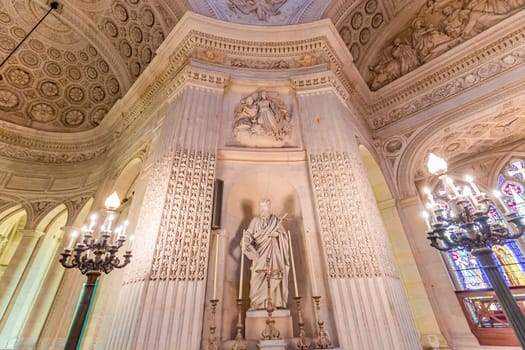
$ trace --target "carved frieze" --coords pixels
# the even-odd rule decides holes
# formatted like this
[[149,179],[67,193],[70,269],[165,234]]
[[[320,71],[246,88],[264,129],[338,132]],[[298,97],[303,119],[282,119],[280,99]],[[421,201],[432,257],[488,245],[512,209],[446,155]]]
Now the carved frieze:
[[240,145],[251,147],[281,147],[285,145],[290,141],[292,128],[291,129],[290,115],[284,101],[281,100],[278,93],[264,90],[259,90],[242,99],[235,110],[233,126],[233,134]]
[[519,48],[495,61],[486,63],[446,83],[420,95],[413,100],[389,109],[386,114],[375,117],[372,121],[372,128],[377,129],[383,127],[394,122],[438,103],[443,100],[492,78],[498,74],[511,69],[525,62],[525,48]]
[[370,75],[368,84],[372,90],[376,90],[404,75],[421,65],[439,56],[453,47],[471,38],[516,12],[524,6],[525,2],[520,0],[504,1],[506,0],[486,1],[473,0],[453,2],[442,0],[435,0],[426,2],[409,22],[409,27],[398,33],[387,46],[382,49],[376,61],[369,66]]

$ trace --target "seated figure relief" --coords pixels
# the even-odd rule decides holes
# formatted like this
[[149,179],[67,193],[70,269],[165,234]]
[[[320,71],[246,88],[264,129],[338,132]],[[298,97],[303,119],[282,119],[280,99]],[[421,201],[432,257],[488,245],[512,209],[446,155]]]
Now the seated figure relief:
[[261,21],[266,21],[269,16],[275,16],[280,14],[279,8],[287,2],[287,0],[228,0],[228,7],[232,12],[237,13],[237,11],[245,15],[248,15],[252,13],[255,14],[256,18]]
[[466,0],[453,2],[446,0],[428,0],[421,8],[408,27],[396,35],[392,41],[385,47],[381,51],[376,62],[368,67],[369,73],[368,86],[375,91],[447,51],[451,48],[469,39],[525,7],[525,0]]
[[278,93],[260,90],[242,99],[235,111],[233,126],[233,133],[238,142],[243,146],[256,147],[282,147],[289,141],[291,129],[289,113],[284,102],[278,98]]

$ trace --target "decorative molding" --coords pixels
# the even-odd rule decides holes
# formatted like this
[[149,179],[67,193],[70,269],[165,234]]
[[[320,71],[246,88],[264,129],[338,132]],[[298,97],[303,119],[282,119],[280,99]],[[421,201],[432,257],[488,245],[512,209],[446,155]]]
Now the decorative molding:
[[[500,40],[475,51],[471,54],[442,68],[406,87],[399,89],[394,93],[378,100],[369,109],[375,116],[369,120],[371,128],[376,130],[384,127],[396,121],[409,116],[434,105],[452,96],[479,85],[497,75],[510,70],[522,64],[525,59],[525,26],[507,35]],[[414,95],[418,95],[408,102],[404,102]],[[385,115],[380,112],[386,110]]]
[[[432,60],[452,48],[468,40],[497,23],[510,16],[525,5],[521,0],[509,2],[505,1],[482,2],[475,0],[469,0],[460,2],[443,4],[438,1],[425,2],[416,15],[409,20],[402,31],[393,36],[392,41],[382,48],[379,53],[373,56],[374,60],[369,67],[371,77],[367,81],[372,90],[376,90],[399,78],[423,64]],[[365,80],[368,75],[362,71]]]
[[62,202],[55,200],[51,200],[43,199],[41,200],[34,200],[27,202],[23,202],[22,205],[25,210],[27,214],[27,218],[25,228],[28,229],[34,229],[40,221],[43,218],[53,209]]
[[108,148],[108,144],[105,139],[101,139],[89,142],[72,142],[57,142],[46,140],[42,138],[29,137],[24,133],[19,132],[17,128],[13,128],[5,122],[0,122],[3,130],[0,134],[0,156],[12,159],[45,163],[72,163],[86,161],[97,157],[105,153]]
[[88,201],[94,196],[94,193],[90,194],[84,194],[65,200],[64,203],[68,211],[67,225],[72,225],[77,218],[80,212]]

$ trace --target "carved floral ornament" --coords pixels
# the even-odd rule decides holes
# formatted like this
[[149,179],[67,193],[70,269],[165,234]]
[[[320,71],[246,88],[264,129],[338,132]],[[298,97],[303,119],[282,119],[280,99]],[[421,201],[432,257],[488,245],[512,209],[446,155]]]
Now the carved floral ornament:
[[259,90],[241,99],[239,106],[235,109],[233,128],[233,133],[236,139],[241,145],[251,147],[282,147],[290,141],[291,131],[290,116],[284,102],[279,97],[278,92],[271,92],[264,90]]
[[409,21],[409,27],[397,34],[386,47],[381,50],[375,63],[369,66],[370,77],[367,84],[372,90],[376,90],[386,85],[461,43],[471,38],[513,14],[525,6],[525,0],[469,0],[459,1],[439,0],[428,0],[421,8],[415,17]]

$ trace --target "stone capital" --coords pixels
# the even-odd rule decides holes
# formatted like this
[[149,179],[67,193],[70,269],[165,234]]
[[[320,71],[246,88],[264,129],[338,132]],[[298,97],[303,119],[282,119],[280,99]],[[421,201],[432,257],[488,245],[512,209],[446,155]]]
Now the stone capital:
[[420,206],[421,204],[419,197],[415,196],[410,196],[412,197],[407,197],[402,199],[398,201],[398,203],[401,208],[405,208],[417,206]]
[[37,239],[44,235],[45,233],[46,232],[34,229],[22,229],[18,231],[21,233],[22,233],[22,237],[25,238],[35,238]]

